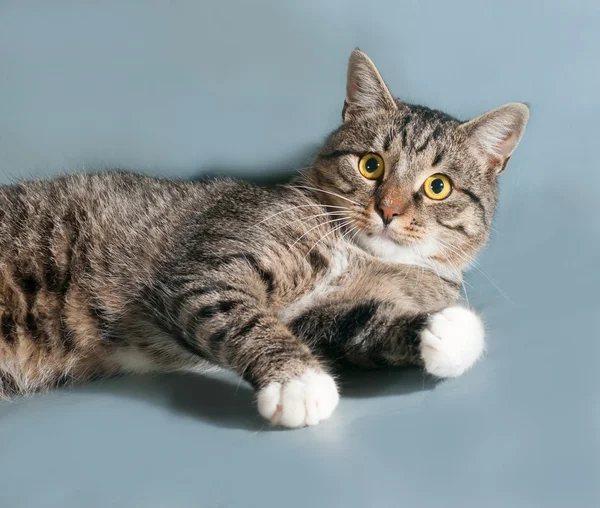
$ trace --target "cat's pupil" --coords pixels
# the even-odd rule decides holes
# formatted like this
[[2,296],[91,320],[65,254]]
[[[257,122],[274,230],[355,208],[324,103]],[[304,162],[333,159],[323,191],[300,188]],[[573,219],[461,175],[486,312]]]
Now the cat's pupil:
[[379,163],[376,158],[372,157],[367,160],[365,164],[365,168],[368,173],[373,173],[379,169]]
[[444,189],[444,182],[442,179],[438,178],[434,179],[431,183],[431,190],[436,194],[437,194],[441,193]]

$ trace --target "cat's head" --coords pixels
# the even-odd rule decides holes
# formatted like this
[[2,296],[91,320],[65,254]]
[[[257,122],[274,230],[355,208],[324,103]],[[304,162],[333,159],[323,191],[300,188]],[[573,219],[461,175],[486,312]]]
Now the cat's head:
[[497,177],[503,170],[521,138],[528,119],[528,107],[520,103],[507,104],[470,121],[462,122],[438,111],[405,103],[391,95],[376,67],[364,53],[356,49],[350,57],[342,126],[329,137],[307,173],[306,186],[318,189],[317,195],[332,211],[344,213],[348,220],[334,223],[347,230],[347,236],[368,251],[387,260],[429,266],[433,263],[446,272],[464,268],[487,241],[497,198]]

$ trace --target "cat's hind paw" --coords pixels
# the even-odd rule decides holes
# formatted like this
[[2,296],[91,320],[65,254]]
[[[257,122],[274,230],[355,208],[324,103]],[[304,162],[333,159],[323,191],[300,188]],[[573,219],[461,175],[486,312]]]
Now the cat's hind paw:
[[426,326],[421,333],[421,340],[420,351],[427,372],[440,378],[455,377],[461,375],[473,365],[481,356],[484,350],[484,328],[481,319],[472,311],[463,307],[455,306],[449,307],[431,315]]
[[274,424],[292,428],[308,425],[315,425],[331,416],[339,401],[338,389],[334,380],[330,375],[309,368],[302,376],[294,378],[282,383],[273,381],[258,392],[258,409],[260,414]]

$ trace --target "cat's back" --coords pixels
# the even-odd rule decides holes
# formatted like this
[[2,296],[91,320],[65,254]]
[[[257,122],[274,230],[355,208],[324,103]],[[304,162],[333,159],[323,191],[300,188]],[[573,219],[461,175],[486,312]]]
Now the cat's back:
[[195,192],[196,196],[203,196],[202,186],[192,186],[188,182],[160,179],[134,173],[115,171],[111,172],[80,174],[70,174],[46,180],[41,179],[21,181],[13,184],[0,186],[0,217],[9,221],[13,218],[22,224],[44,215],[57,215],[68,209],[95,213],[99,216],[109,213],[113,210],[127,217],[146,214],[153,208],[164,206],[167,211],[167,204]]

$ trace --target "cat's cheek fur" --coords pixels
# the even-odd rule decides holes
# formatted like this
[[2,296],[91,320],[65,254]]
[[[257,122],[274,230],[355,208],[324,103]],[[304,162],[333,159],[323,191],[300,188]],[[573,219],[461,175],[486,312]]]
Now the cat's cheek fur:
[[483,324],[479,316],[470,310],[459,306],[453,306],[431,315],[425,328],[421,333],[421,355],[427,372],[440,378],[457,377],[473,366],[476,361],[482,356],[485,346],[484,337],[485,333]]
[[258,392],[257,400],[259,413],[273,424],[291,428],[317,424],[331,416],[339,401],[338,389],[334,380],[329,374],[312,369],[308,369],[303,375],[289,380],[283,383],[272,382]]

